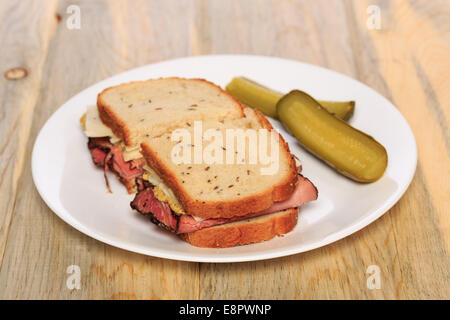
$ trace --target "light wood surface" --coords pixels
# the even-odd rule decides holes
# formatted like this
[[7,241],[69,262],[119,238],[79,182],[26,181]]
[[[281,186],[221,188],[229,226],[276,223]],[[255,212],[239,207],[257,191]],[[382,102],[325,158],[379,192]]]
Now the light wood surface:
[[[450,218],[450,140],[449,135],[450,97],[450,5],[448,0],[421,1],[331,0],[312,1],[268,0],[241,1],[237,0],[105,1],[2,1],[0,5],[0,72],[0,299],[64,299],[68,298],[113,299],[308,299],[377,299],[450,298]],[[230,264],[204,264],[172,261],[130,253],[98,242],[73,229],[53,214],[40,198],[32,182],[30,166],[31,151],[37,134],[47,119],[62,103],[81,90],[103,79],[131,68],[176,57],[217,53],[242,53],[284,57],[318,65],[346,74],[372,87],[393,102],[409,122],[415,134],[419,152],[419,162],[414,180],[403,198],[383,217],[359,232],[333,244],[310,252],[267,261]],[[80,265],[82,278],[80,290],[69,290],[66,285],[68,265]],[[72,4],[80,5],[81,13],[81,30],[67,29],[67,7]],[[381,289],[368,290],[366,269],[371,265],[379,265],[381,273]],[[381,30],[367,29],[368,5],[379,5],[381,16]],[[28,71],[24,78],[13,80],[7,70],[20,66]]]

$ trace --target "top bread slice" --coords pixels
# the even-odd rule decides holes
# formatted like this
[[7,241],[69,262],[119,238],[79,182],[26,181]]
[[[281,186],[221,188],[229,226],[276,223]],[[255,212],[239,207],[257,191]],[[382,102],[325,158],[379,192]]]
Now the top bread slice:
[[[276,202],[284,201],[293,193],[297,179],[297,171],[294,157],[290,152],[287,144],[278,133],[273,132],[278,140],[277,149],[278,157],[273,159],[277,164],[272,172],[262,174],[262,168],[268,168],[270,164],[264,164],[259,161],[251,163],[250,158],[251,153],[249,140],[246,140],[245,152],[237,153],[237,138],[230,144],[226,144],[227,129],[253,130],[256,134],[260,129],[265,129],[268,134],[273,128],[261,113],[256,110],[245,107],[244,112],[245,116],[239,119],[225,119],[224,121],[210,120],[201,123],[204,138],[205,132],[212,129],[221,134],[224,148],[220,151],[222,163],[215,162],[210,164],[204,159],[199,163],[194,163],[195,144],[199,142],[194,140],[196,123],[190,122],[183,128],[192,138],[186,147],[191,149],[191,161],[187,163],[181,163],[173,159],[173,153],[179,143],[178,138],[172,139],[175,132],[169,132],[157,137],[146,139],[141,144],[142,152],[148,164],[173,192],[187,214],[204,219],[215,218],[229,218],[261,211],[266,209]],[[203,157],[207,147],[212,144],[212,139],[202,139]],[[229,153],[235,156],[233,164],[226,160],[226,154],[229,149],[234,150]],[[267,153],[273,153],[272,146]],[[257,154],[262,151],[258,149]]]
[[[98,95],[97,104],[101,120],[128,146],[140,145],[147,163],[171,190],[187,214],[203,219],[216,218],[228,218],[261,211],[270,207],[273,203],[285,200],[293,193],[297,179],[297,172],[294,158],[290,153],[288,145],[277,132],[279,154],[277,171],[272,174],[261,174],[262,163],[249,164],[250,150],[246,148],[244,159],[236,159],[236,164],[231,165],[227,163],[209,165],[205,162],[198,164],[175,164],[172,158],[172,152],[177,141],[172,141],[171,136],[177,129],[184,129],[191,133],[197,120],[202,122],[203,131],[214,128],[225,135],[226,129],[264,129],[269,131],[273,129],[265,117],[258,111],[243,106],[234,98],[217,86],[202,79],[163,78],[124,84],[106,89]],[[202,147],[208,146],[208,141],[202,141]],[[244,160],[242,164],[237,161]]]
[[212,120],[235,119],[243,117],[242,105],[221,88],[212,83],[202,79],[164,78],[144,81],[132,82],[108,88],[103,91],[98,95],[97,102],[100,118],[107,126],[111,128],[115,135],[122,139],[128,147],[138,145],[143,138],[158,136],[170,130],[184,125],[187,121],[200,120]]

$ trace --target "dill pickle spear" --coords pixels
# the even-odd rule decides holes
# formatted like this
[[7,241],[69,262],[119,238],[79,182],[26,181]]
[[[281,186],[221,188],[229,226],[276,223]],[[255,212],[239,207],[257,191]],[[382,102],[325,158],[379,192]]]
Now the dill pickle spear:
[[388,156],[384,147],[370,136],[354,128],[331,114],[315,100],[310,96],[302,91],[294,90],[282,98],[277,105],[277,111],[279,118],[288,129],[304,147],[334,168],[339,172],[352,179],[361,182],[372,182],[378,180],[383,174],[387,166]]
[[283,95],[283,94],[270,89],[244,77],[235,77],[226,87],[226,91],[243,103],[250,107],[255,108],[262,112],[264,114],[270,117],[277,118],[276,105]]
[[355,105],[355,101],[344,101],[340,102],[336,101],[329,101],[317,100],[327,111],[331,113],[335,116],[345,121],[349,120],[353,114]]
[[[276,104],[282,98],[283,94],[266,87],[247,78],[243,77],[235,77],[226,87],[227,91],[241,102],[251,107],[259,110],[266,115],[277,119]],[[355,104],[355,101],[345,101],[341,102],[331,101],[319,101],[320,104],[332,114],[344,120],[348,120],[352,116]]]

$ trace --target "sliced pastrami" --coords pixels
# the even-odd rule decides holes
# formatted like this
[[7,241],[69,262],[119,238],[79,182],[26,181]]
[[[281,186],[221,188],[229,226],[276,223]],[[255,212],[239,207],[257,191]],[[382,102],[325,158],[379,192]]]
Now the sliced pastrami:
[[159,201],[154,195],[152,188],[149,188],[137,193],[135,199],[130,203],[131,207],[139,212],[144,215],[149,215],[154,223],[171,231],[176,232],[178,223],[178,218],[175,216],[167,203]]
[[[106,173],[109,170],[113,171],[126,186],[130,185],[133,180],[137,185],[139,180],[144,172],[143,167],[146,161],[142,158],[129,161],[125,161],[123,157],[123,151],[121,147],[111,144],[108,137],[101,137],[99,138],[89,138],[88,145],[93,161],[95,165],[104,169],[106,184],[110,192],[109,184]],[[138,188],[138,190],[142,190],[144,188]]]
[[230,218],[224,218],[197,220],[192,216],[185,214],[179,216],[173,213],[168,204],[160,201],[155,197],[151,188],[146,189],[138,193],[131,204],[131,207],[144,214],[151,214],[152,221],[161,226],[171,231],[179,234],[193,232],[202,229],[231,222],[243,220],[292,208],[298,207],[306,203],[316,199],[318,195],[317,190],[313,184],[306,178],[300,175],[294,191],[290,198],[284,201],[276,203],[267,209],[256,213],[252,213],[247,215]]
[[187,233],[196,231],[205,228],[223,224],[246,219],[252,218],[258,216],[263,215],[266,213],[261,213],[253,213],[243,216],[239,216],[231,218],[217,218],[213,219],[197,220],[190,215],[181,215],[179,219],[177,233],[181,234],[182,233]]
[[318,196],[318,192],[317,188],[313,185],[311,181],[300,174],[299,173],[298,178],[295,190],[290,197],[286,200],[279,202],[274,203],[272,206],[261,212],[265,214],[272,213],[280,211],[291,208],[298,207],[311,201],[316,200]]

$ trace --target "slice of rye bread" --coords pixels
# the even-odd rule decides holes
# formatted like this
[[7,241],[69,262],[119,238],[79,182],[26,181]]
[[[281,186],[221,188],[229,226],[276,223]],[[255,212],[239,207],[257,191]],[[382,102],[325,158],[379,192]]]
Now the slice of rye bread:
[[[223,150],[223,164],[211,164],[205,163],[205,159],[199,164],[192,163],[195,148],[191,145],[191,163],[175,163],[172,158],[172,152],[179,141],[172,141],[172,133],[166,133],[159,137],[143,140],[141,148],[148,165],[161,177],[164,183],[172,190],[184,209],[186,213],[203,219],[216,218],[229,218],[261,211],[270,207],[273,203],[285,200],[291,196],[297,180],[297,172],[294,158],[291,154],[288,145],[279,134],[275,133],[278,138],[278,170],[268,175],[261,174],[261,168],[267,168],[268,165],[264,165],[259,161],[255,164],[249,164],[249,143],[246,143],[247,147],[243,164],[236,161],[240,154],[236,154],[235,164],[226,163],[226,154],[231,145],[226,145],[228,150]],[[269,122],[259,111],[244,107],[245,117],[237,120],[207,121],[202,122],[203,132],[212,129],[224,135],[222,141],[226,141],[226,130],[231,128],[250,129],[273,129]],[[188,127],[183,128],[192,134],[196,123],[190,123]],[[203,140],[203,147],[207,146],[213,142]]]
[[242,105],[233,97],[216,85],[203,79],[174,78],[151,79],[146,81],[131,82],[108,88],[104,90],[98,95],[97,104],[101,120],[128,146],[138,145],[143,137],[155,137],[176,127],[183,126],[187,121],[200,120],[212,120],[235,119],[243,117]]
[[248,219],[202,229],[191,233],[179,234],[182,239],[197,247],[214,248],[224,248],[253,243],[261,242],[289,232],[293,230],[297,223],[299,208],[293,208],[270,214]]

